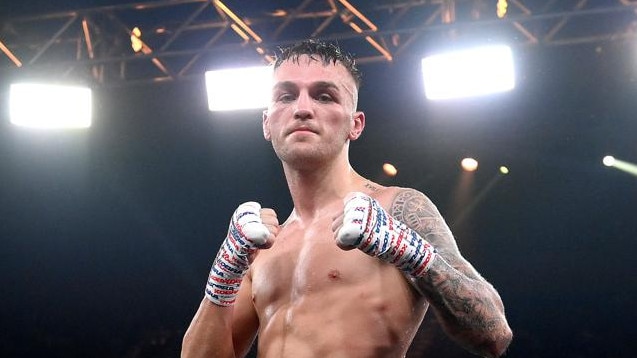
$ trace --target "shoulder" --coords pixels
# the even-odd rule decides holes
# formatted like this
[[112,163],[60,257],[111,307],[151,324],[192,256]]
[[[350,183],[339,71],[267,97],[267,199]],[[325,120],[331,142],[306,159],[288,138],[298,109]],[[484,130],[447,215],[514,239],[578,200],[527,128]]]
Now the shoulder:
[[402,221],[409,217],[413,219],[413,215],[428,216],[432,216],[436,217],[440,216],[438,210],[432,201],[423,193],[413,188],[394,186],[385,186],[366,180],[364,186],[365,193],[369,195],[379,202],[383,208],[388,211],[389,214]]
[[395,186],[383,187],[372,196],[379,201],[388,210],[393,212],[397,210],[401,212],[405,210],[414,209],[420,207],[426,207],[434,205],[432,201],[423,193],[415,189]]
[[392,216],[416,230],[421,229],[425,229],[433,225],[439,225],[446,226],[442,217],[438,209],[431,199],[423,193],[413,188],[395,187],[386,187],[382,195],[377,198],[388,212]]

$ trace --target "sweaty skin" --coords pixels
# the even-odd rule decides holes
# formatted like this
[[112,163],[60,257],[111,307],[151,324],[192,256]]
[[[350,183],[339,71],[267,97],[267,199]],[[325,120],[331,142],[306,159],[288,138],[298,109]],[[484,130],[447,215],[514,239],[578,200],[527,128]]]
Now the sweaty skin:
[[[494,357],[503,354],[511,339],[511,332],[505,319],[503,305],[496,291],[460,254],[452,234],[437,210],[427,197],[412,189],[380,186],[360,176],[349,166],[349,142],[359,138],[365,126],[365,113],[356,110],[358,91],[354,80],[342,63],[327,63],[303,55],[294,60],[286,60],[275,70],[272,100],[263,117],[263,132],[281,161],[295,209],[283,224],[279,225],[276,213],[264,203],[260,214],[271,235],[265,249],[258,250],[251,256],[250,267],[243,279],[234,305],[222,307],[204,298],[184,338],[182,357],[244,357],[258,333],[258,353],[260,358],[335,357],[404,357],[430,304],[448,335],[467,349],[483,356]],[[394,266],[357,249],[343,250],[336,245],[333,227],[343,215],[344,199],[352,192],[361,192],[377,200],[387,213],[408,226],[433,245],[438,253],[427,273],[420,277],[408,279]]]
[[[259,252],[251,266],[248,277],[250,284],[241,287],[249,290],[261,325],[259,332],[259,357],[403,357],[427,310],[426,300],[415,292],[396,268],[357,250],[343,251],[335,245],[331,227],[333,217],[342,211],[342,201],[336,201],[319,217],[309,225],[311,229],[292,215],[283,226],[271,248]],[[396,188],[379,189],[375,193],[365,187],[366,182],[362,181],[356,191],[362,191],[380,201],[387,211],[395,194]]]

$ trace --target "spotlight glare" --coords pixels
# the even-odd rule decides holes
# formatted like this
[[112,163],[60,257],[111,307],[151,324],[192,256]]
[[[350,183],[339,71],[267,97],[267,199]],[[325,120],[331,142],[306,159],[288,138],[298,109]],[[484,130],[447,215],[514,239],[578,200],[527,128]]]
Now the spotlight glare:
[[477,170],[478,166],[478,161],[472,158],[465,158],[461,161],[461,165],[464,170],[469,172],[473,172]]
[[389,163],[384,163],[383,166],[383,170],[387,176],[393,177],[396,176],[397,172],[397,170],[395,166]]
[[244,109],[266,108],[270,99],[270,94],[272,87],[272,68],[269,66],[258,66],[256,67],[239,68],[208,71],[205,74],[206,87],[209,107],[210,111],[224,111]]
[[10,86],[10,119],[13,124],[26,127],[51,129],[70,128],[87,128],[91,126],[92,106],[92,93],[90,88],[85,87],[49,84],[25,83],[17,83]]
[[602,162],[603,162],[604,165],[610,167],[614,165],[615,163],[615,158],[612,156],[609,155],[604,157]]
[[471,97],[512,90],[515,86],[515,77],[511,47],[503,46],[491,46],[479,47],[446,53],[432,55],[422,59],[422,69],[426,98],[433,100],[441,100],[455,98]]
[[505,174],[503,175],[509,174],[509,169],[505,166],[501,166],[499,169],[501,174]]
[[608,160],[608,161],[612,163],[612,167],[632,175],[637,176],[637,164],[618,159],[610,156],[607,157],[613,158]]

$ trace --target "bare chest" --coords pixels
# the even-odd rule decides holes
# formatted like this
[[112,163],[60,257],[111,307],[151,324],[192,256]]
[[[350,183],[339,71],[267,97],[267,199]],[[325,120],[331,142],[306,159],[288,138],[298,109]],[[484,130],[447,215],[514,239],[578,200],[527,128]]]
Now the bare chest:
[[252,284],[253,298],[257,308],[277,302],[284,304],[297,300],[309,295],[324,293],[347,286],[365,284],[373,273],[378,273],[379,270],[393,270],[377,260],[366,255],[358,250],[344,251],[336,246],[331,229],[331,220],[324,220],[318,222],[306,229],[293,225],[284,228],[278,235],[274,244],[270,249],[260,251],[252,265]]

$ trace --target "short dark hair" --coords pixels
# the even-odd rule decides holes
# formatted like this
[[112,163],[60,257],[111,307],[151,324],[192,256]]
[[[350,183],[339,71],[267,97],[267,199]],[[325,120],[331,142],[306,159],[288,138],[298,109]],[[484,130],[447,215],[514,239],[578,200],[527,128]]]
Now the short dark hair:
[[279,47],[280,55],[277,56],[274,65],[274,69],[278,68],[284,61],[291,61],[298,64],[299,58],[304,55],[309,56],[312,60],[321,61],[324,65],[341,63],[346,68],[353,78],[357,87],[360,87],[362,76],[353,55],[341,49],[338,45],[315,39],[309,39],[287,47]]

